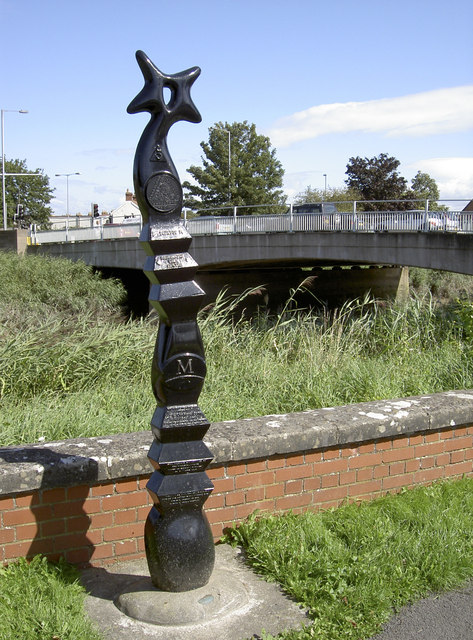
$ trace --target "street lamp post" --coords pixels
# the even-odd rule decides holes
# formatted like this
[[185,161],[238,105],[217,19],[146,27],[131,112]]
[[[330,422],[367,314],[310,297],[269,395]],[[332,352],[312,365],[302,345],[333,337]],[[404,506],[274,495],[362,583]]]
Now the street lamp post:
[[324,180],[324,201],[326,197],[327,187],[327,174],[325,173],[323,174]]
[[2,163],[2,194],[3,216],[3,229],[6,230],[7,228],[7,207],[6,202],[5,179],[6,174],[5,171],[5,163],[4,140],[4,112],[15,112],[25,114],[29,112],[23,109],[17,110],[1,109],[1,129]]
[[66,176],[66,208],[67,226],[69,223],[69,177],[72,175],[81,175],[80,172],[71,172],[73,173],[55,174],[56,177]]

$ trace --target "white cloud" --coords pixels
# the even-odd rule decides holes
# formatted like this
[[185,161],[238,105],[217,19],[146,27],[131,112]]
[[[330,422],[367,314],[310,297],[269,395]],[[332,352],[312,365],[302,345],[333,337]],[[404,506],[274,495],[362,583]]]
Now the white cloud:
[[416,161],[416,162],[409,166],[427,173],[436,180],[440,192],[441,198],[446,199],[460,198],[469,200],[473,198],[473,157],[440,157]]
[[325,134],[355,131],[382,133],[387,136],[398,136],[413,137],[467,130],[473,127],[473,84],[465,86],[436,90],[394,98],[381,99],[361,102],[335,103],[315,106],[277,121],[267,133],[275,147],[285,147],[299,141],[318,137]]

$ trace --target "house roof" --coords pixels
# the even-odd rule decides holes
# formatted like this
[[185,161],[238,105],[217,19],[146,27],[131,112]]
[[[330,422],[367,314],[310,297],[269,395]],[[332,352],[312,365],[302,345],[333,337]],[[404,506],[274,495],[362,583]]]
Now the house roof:
[[138,205],[131,201],[127,201],[112,211],[111,215],[119,217],[127,218],[138,217],[140,216],[140,211]]

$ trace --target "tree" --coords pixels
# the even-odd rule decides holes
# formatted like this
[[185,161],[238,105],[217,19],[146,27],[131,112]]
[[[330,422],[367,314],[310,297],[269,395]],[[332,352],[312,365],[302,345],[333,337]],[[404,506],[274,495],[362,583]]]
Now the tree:
[[[432,178],[429,174],[419,171],[411,181],[411,190],[415,198],[415,199],[423,201],[429,200],[429,209],[439,211],[448,211],[448,207],[445,205],[438,205],[437,201],[439,198],[439,191],[438,186],[434,178]],[[426,202],[417,202],[415,208],[423,208]]]
[[378,157],[370,158],[353,157],[349,159],[346,172],[348,177],[345,181],[348,187],[359,192],[362,200],[379,200],[386,201],[371,204],[367,203],[363,205],[366,210],[382,210],[412,208],[412,203],[394,203],[388,201],[406,199],[407,180],[397,172],[400,163],[397,159],[381,153]]
[[5,175],[5,192],[8,218],[7,222],[9,227],[13,226],[14,217],[18,212],[18,206],[22,215],[17,222],[19,226],[26,226],[32,223],[48,224],[52,209],[48,206],[51,200],[54,189],[49,186],[49,177],[43,173],[42,169],[29,170],[26,165],[26,160],[5,160],[5,174],[23,174],[36,173],[41,174],[36,176],[27,176]]
[[352,201],[361,199],[360,194],[353,189],[346,187],[328,187],[327,190],[309,187],[295,196],[295,204],[313,203],[317,203],[325,201],[338,203],[337,207],[339,211],[351,212],[353,209]]
[[[228,206],[285,204],[285,197],[281,188],[284,172],[268,137],[257,134],[255,125],[245,121],[231,124],[219,122],[209,128],[209,141],[200,143],[204,153],[202,157],[202,167],[193,165],[188,169],[196,184],[186,181],[182,184],[186,190],[184,205],[195,209]],[[238,213],[262,213],[263,209],[238,210]],[[229,215],[233,212],[229,209],[220,211],[218,215]]]

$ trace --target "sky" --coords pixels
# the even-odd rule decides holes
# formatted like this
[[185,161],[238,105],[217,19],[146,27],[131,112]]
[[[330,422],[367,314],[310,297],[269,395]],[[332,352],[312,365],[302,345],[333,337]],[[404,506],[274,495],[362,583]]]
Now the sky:
[[[307,188],[343,187],[348,159],[357,156],[372,158],[384,152],[400,161],[399,172],[410,181],[418,171],[426,172],[437,181],[442,199],[451,201],[450,207],[461,210],[473,196],[473,3],[469,0],[291,0],[133,0],[0,0],[0,38],[3,50],[0,85],[0,108],[4,110],[5,158],[25,159],[29,170],[44,169],[55,192],[51,205],[55,214],[67,213],[66,186],[69,182],[69,213],[89,213],[92,202],[109,212],[124,202],[126,189],[133,190],[132,168],[136,146],[150,115],[144,113],[129,115],[125,109],[143,86],[143,78],[134,56],[141,48],[161,71],[171,75],[197,65],[203,70],[192,88],[192,98],[202,116],[202,123],[177,122],[168,135],[168,146],[182,181],[190,178],[186,168],[201,163],[201,142],[208,140],[208,129],[217,122],[253,122],[258,132],[268,136],[285,171],[284,189],[289,201]],[[68,179],[60,174],[79,172]],[[28,114],[14,113],[23,108]]]

